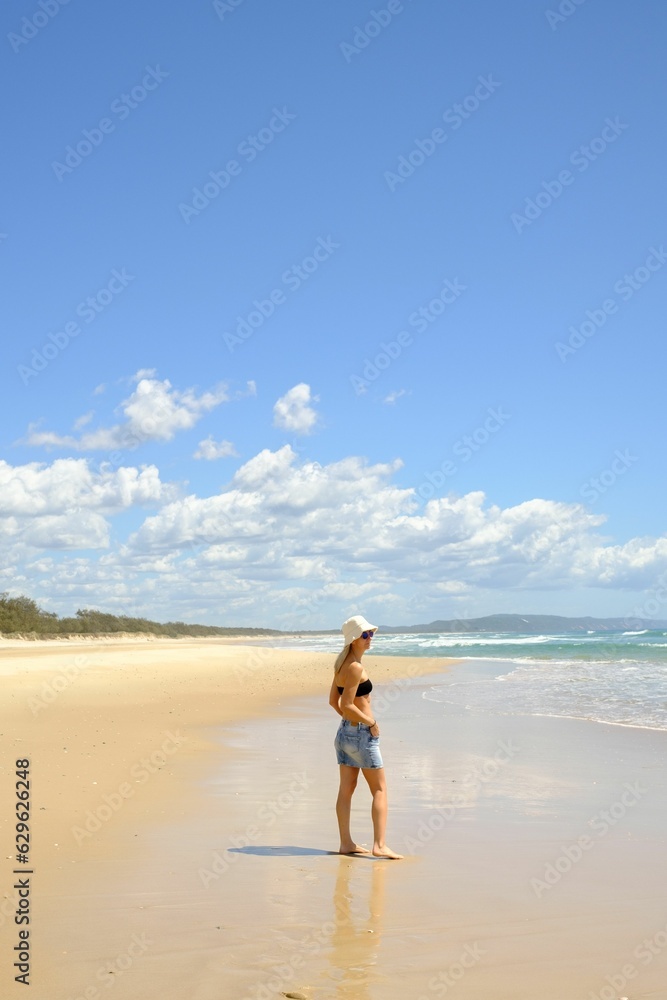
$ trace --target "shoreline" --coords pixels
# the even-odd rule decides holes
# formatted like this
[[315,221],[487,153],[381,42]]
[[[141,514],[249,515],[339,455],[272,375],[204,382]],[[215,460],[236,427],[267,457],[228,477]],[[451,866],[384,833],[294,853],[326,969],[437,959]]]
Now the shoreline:
[[[37,988],[37,997],[53,1000],[56,982],[67,1000],[77,980],[78,959],[71,968],[59,929],[64,922],[73,936],[80,917],[76,900],[87,896],[93,884],[103,896],[110,894],[109,870],[128,870],[148,889],[142,869],[151,864],[144,845],[158,831],[167,832],[195,815],[204,826],[215,826],[216,816],[201,789],[214,771],[226,767],[234,756],[214,738],[221,728],[271,718],[293,699],[318,694],[326,705],[334,657],[330,654],[203,639],[114,640],[64,644],[55,639],[36,646],[28,639],[14,648],[0,647],[0,672],[10,693],[0,704],[0,732],[3,736],[3,763],[11,775],[17,758],[31,760],[31,858],[35,910],[46,912],[35,931],[36,952],[31,981]],[[446,669],[447,661],[428,658],[370,657],[366,660],[378,683],[397,681],[407,673],[428,675]],[[15,930],[12,916],[18,901],[6,877],[0,907],[0,949],[10,955]],[[0,832],[6,844],[14,842],[13,785],[5,782],[0,792]],[[149,876],[148,882],[168,889],[162,870]],[[103,919],[94,905],[88,918],[98,923]]]
[[225,644],[242,645],[260,642],[269,642],[277,639],[286,640],[301,638],[301,634],[297,633],[277,636],[234,634],[227,636],[171,636],[148,633],[137,633],[127,634],[120,633],[107,635],[83,634],[29,638],[7,637],[0,636],[0,653],[4,650],[25,650],[30,651],[62,648],[64,644],[69,646],[98,644],[103,646],[124,645],[142,645],[146,643],[170,643]]
[[[186,786],[192,783],[180,773],[189,767],[206,768],[206,755],[219,750],[209,734],[221,726],[269,716],[295,697],[319,694],[326,706],[333,660],[331,654],[198,639],[188,641],[165,639],[148,643],[117,640],[63,646],[58,642],[38,648],[28,641],[17,649],[0,649],[0,675],[11,693],[0,704],[0,732],[4,733],[3,761],[26,755],[41,762],[42,774],[34,776],[42,795],[37,809],[50,813],[57,844],[56,861],[66,849],[68,819],[70,828],[95,798],[96,791],[120,785],[134,763],[146,754],[167,752],[160,748],[168,733],[185,737],[158,770]],[[366,654],[366,662],[378,684],[391,683],[401,678],[442,672],[451,661],[434,658],[378,657]],[[160,797],[149,784],[141,800]],[[122,814],[132,814],[134,805],[129,795]],[[0,822],[8,827],[6,806]],[[7,802],[7,788],[2,790],[3,805]]]
[[[646,874],[662,855],[663,796],[652,794],[664,780],[664,740],[659,729],[588,727],[585,719],[476,715],[439,702],[425,708],[421,697],[429,678],[466,668],[466,661],[364,655],[377,691],[373,694],[381,723],[391,799],[388,843],[403,853],[403,839],[432,828],[432,837],[400,863],[338,856],[333,806],[338,777],[331,746],[337,716],[326,703],[334,657],[326,653],[197,639],[162,640],[29,648],[31,655],[0,654],[9,694],[0,705],[4,761],[30,757],[33,781],[34,957],[32,973],[35,1000],[100,1000],[122,975],[123,1000],[175,1000],[186,994],[205,1000],[226,996],[262,1000],[299,988],[309,1000],[398,1000],[406,995],[436,997],[423,970],[439,976],[476,937],[489,957],[456,988],[461,1000],[492,994],[495,1000],[562,1000],[584,986],[586,955],[566,930],[574,926],[593,951],[596,972],[613,971],[609,940],[618,953],[656,925],[653,881]],[[523,868],[534,874],[580,836],[593,804],[614,803],[631,777],[654,783],[619,835],[605,838],[579,876],[535,902]],[[493,781],[466,788],[466,776],[492,767],[499,739],[525,749]],[[0,950],[10,955],[16,929],[7,874],[0,913]],[[358,792],[352,813],[363,844],[368,838],[369,800],[366,788]],[[578,955],[574,972],[550,967],[553,937]],[[295,945],[292,925],[305,941],[313,926],[328,929],[311,956]],[[11,844],[13,804],[6,782],[1,792],[3,839]],[[273,989],[270,970],[293,954],[305,961]],[[152,943],[122,968],[134,936]],[[459,806],[446,813],[452,781],[466,794]],[[357,962],[365,976],[346,987],[345,969]],[[649,975],[664,975],[667,951],[650,968]],[[494,984],[507,967],[513,977],[511,988]],[[366,921],[364,899],[379,917]],[[7,997],[23,995],[9,981]],[[503,903],[485,913],[486,899]]]

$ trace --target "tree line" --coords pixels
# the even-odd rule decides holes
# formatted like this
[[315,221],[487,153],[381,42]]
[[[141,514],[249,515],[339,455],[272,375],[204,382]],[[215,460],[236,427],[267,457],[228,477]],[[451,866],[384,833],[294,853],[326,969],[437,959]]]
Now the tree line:
[[74,617],[60,617],[39,607],[36,601],[26,596],[10,597],[7,592],[0,594],[0,634],[5,637],[20,636],[53,637],[86,634],[95,635],[107,635],[117,633],[147,633],[170,637],[188,636],[263,635],[281,634],[278,630],[255,628],[235,628],[192,624],[179,621],[161,623],[144,618],[110,614],[94,609],[78,609]]

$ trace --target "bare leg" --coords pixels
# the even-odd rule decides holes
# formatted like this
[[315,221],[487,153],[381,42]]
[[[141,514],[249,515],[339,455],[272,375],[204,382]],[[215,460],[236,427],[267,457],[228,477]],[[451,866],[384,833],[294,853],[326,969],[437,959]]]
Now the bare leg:
[[364,768],[363,773],[368,783],[372,796],[372,815],[374,834],[373,855],[395,859],[402,859],[403,855],[398,854],[388,848],[385,842],[385,835],[387,815],[387,792],[384,768]]
[[339,764],[340,774],[340,785],[336,805],[336,811],[340,834],[340,846],[339,853],[343,854],[358,853],[371,853],[364,848],[354,842],[351,836],[350,827],[351,801],[358,779],[359,769],[355,767]]

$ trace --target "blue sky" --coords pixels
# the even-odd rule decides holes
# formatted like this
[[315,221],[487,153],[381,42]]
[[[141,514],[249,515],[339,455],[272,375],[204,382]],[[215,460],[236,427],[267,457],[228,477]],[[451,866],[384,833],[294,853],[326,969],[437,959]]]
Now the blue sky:
[[260,0],[179,5],[44,2],[4,9],[2,70],[8,101],[0,246],[5,270],[2,459],[3,590],[29,594],[60,614],[82,607],[222,624],[331,628],[356,610],[387,624],[504,612],[667,616],[660,580],[667,573],[663,360],[667,225],[664,195],[665,6],[657,2],[490,2],[292,3],[286,8]]

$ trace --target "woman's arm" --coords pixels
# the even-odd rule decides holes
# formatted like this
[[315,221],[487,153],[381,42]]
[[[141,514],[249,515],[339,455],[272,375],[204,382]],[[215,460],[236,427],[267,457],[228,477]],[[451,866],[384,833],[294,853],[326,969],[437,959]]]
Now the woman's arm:
[[355,662],[348,667],[344,689],[339,699],[340,714],[345,718],[352,722],[358,722],[369,726],[375,721],[373,717],[362,712],[354,703],[357,688],[359,684],[362,671],[361,663]]
[[342,716],[342,712],[339,704],[340,700],[340,696],[337,689],[336,677],[334,676],[330,692],[329,699],[329,703],[335,710],[338,714]]

